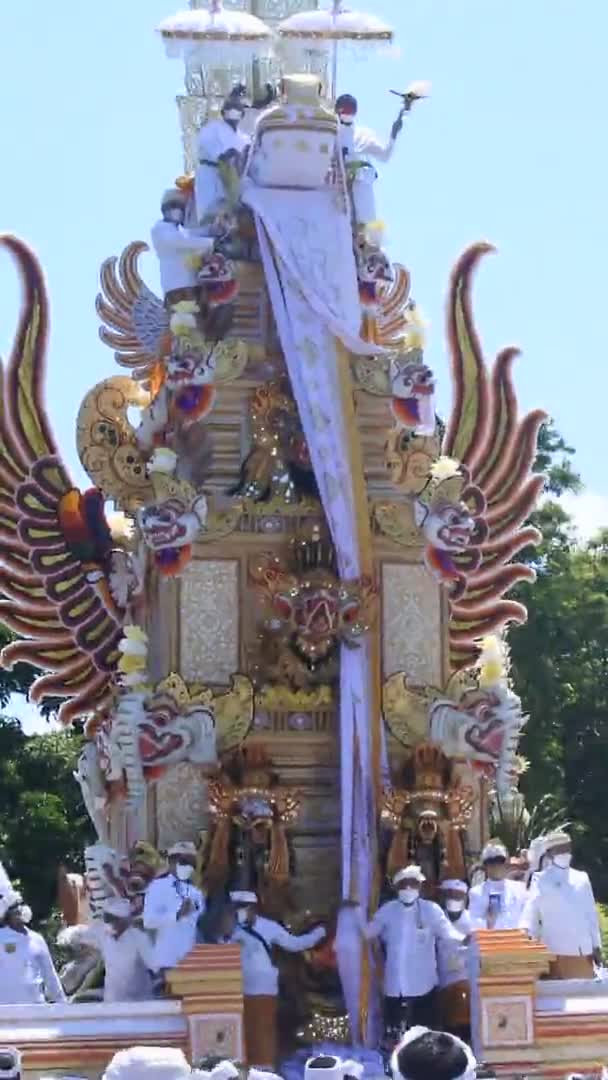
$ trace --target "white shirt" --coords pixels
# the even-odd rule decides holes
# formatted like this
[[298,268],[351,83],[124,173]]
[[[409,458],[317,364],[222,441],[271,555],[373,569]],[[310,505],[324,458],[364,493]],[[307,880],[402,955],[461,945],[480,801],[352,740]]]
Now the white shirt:
[[59,943],[71,947],[85,947],[97,949],[103,957],[105,969],[104,992],[104,1001],[109,1002],[146,1000],[152,998],[152,982],[149,972],[153,966],[153,953],[150,935],[134,927],[129,927],[117,938],[107,933],[102,923],[96,921],[89,924],[71,927],[60,934]]
[[[468,977],[467,959],[468,953],[468,946],[453,940],[440,939],[437,944],[438,975],[440,989],[458,982],[467,981]],[[469,911],[465,910],[451,924],[458,932],[466,937],[470,935],[476,926],[470,915]]]
[[469,910],[473,919],[479,922],[480,927],[487,928],[488,913],[491,895],[498,895],[500,904],[498,916],[491,928],[499,930],[518,929],[520,920],[527,897],[527,891],[524,883],[506,879],[502,881],[492,881],[488,880],[471,888],[469,894]]
[[[174,967],[192,950],[196,942],[197,921],[205,910],[205,896],[200,890],[188,882],[184,882],[171,874],[153,880],[146,891],[144,902],[143,919],[144,929],[156,931],[152,954],[151,969],[156,972],[160,970]],[[190,899],[195,907],[190,913],[178,919],[178,913],[185,899]]]
[[0,1004],[43,1004],[47,999],[53,1002],[65,1002],[66,998],[45,940],[40,934],[30,930],[19,933],[7,927],[0,927]]
[[[301,952],[313,947],[326,936],[324,927],[318,927],[306,934],[294,935],[278,923],[265,917],[257,916],[252,928],[254,933],[239,925],[232,935],[232,940],[240,945],[244,996],[278,995],[278,970],[272,961],[271,954],[272,946],[277,946],[289,952]],[[267,949],[261,939],[266,943]]]
[[584,872],[571,869],[565,870],[552,866],[538,875],[531,886],[526,905],[520,921],[520,927],[526,930],[535,938],[543,942],[552,953],[559,956],[590,956],[595,949],[601,948],[601,935],[592,887],[588,875]]
[[151,240],[159,261],[161,283],[164,294],[176,289],[191,288],[197,286],[197,271],[188,265],[188,257],[197,254],[209,254],[213,247],[213,240],[196,234],[180,225],[160,219],[151,229]]
[[345,158],[346,162],[363,161],[372,158],[382,162],[387,162],[391,158],[397,141],[391,137],[385,144],[381,142],[372,130],[354,125],[339,124],[339,141],[341,149],[346,152]]
[[421,997],[431,992],[438,985],[437,945],[440,940],[462,943],[463,935],[455,929],[439,906],[433,902],[420,899],[410,906],[406,906],[397,898],[381,906],[368,924],[363,927],[364,936],[369,939],[379,937],[386,948],[384,987],[385,997]]
[[[217,165],[220,156],[231,150],[235,150],[241,155],[250,144],[250,138],[238,129],[235,130],[222,118],[209,121],[200,128],[197,144],[197,152],[198,162],[195,173],[195,197],[197,221],[202,223],[206,216],[225,195],[224,186]],[[202,163],[211,161],[211,165]]]

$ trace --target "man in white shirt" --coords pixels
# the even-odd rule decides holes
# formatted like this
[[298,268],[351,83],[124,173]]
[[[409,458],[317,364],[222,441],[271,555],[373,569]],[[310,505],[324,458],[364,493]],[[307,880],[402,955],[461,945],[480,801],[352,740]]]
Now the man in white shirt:
[[155,878],[147,888],[144,901],[143,918],[144,930],[155,931],[154,942],[151,957],[151,970],[160,981],[166,971],[176,966],[195,946],[198,921],[205,911],[205,895],[191,882],[196,866],[196,846],[190,842],[178,842],[168,850],[169,872],[165,875]]
[[188,199],[186,193],[176,188],[165,192],[161,205],[162,218],[151,229],[151,240],[159,261],[161,284],[166,303],[170,305],[184,299],[192,299],[193,291],[198,288],[198,272],[192,264],[192,257],[198,255],[207,256],[213,251],[214,241],[212,237],[205,237],[184,226]]
[[237,925],[230,940],[240,944],[243,980],[245,1041],[248,1065],[263,1069],[275,1069],[277,1054],[277,1000],[279,985],[279,972],[273,961],[272,948],[277,947],[293,953],[311,949],[327,935],[325,929],[320,926],[305,934],[293,935],[276,921],[260,916],[257,911],[258,899],[254,892],[236,891],[229,895],[235,909]]
[[393,1046],[410,1026],[422,1023],[432,1025],[435,1020],[435,1000],[438,983],[437,946],[440,941],[464,943],[464,936],[451,923],[438,905],[420,898],[420,889],[426,879],[419,866],[410,865],[397,873],[392,880],[398,897],[382,905],[368,924],[362,923],[363,934],[369,940],[380,937],[386,952],[384,982],[384,1013],[386,1042]]
[[235,94],[226,99],[223,105],[220,118],[207,121],[200,129],[197,145],[198,162],[195,174],[195,193],[196,219],[199,226],[213,228],[215,213],[226,197],[225,170],[223,166],[232,166],[235,178],[241,172],[246,153],[251,141],[249,137],[238,129],[245,112],[245,107],[241,98]]
[[378,175],[371,161],[388,162],[392,156],[398,136],[402,130],[404,110],[402,109],[392,127],[388,142],[381,142],[371,129],[359,127],[355,122],[358,111],[358,102],[351,94],[342,94],[336,101],[335,109],[339,120],[339,143],[343,156],[346,170],[352,185],[352,193],[356,224],[360,228],[376,220],[374,185]]
[[67,1001],[46,942],[41,935],[28,929],[26,924],[31,917],[31,912],[23,905],[21,896],[13,891],[4,894],[0,903],[0,1004],[42,1004],[48,1001],[60,1003]]
[[541,942],[557,957],[550,968],[551,977],[558,979],[575,979],[594,978],[594,964],[599,966],[603,964],[600,928],[592,887],[587,873],[571,868],[572,851],[570,837],[563,831],[551,833],[545,840],[545,861],[547,868],[537,874],[531,885],[527,901],[519,926]]
[[500,841],[490,841],[485,847],[482,853],[482,860],[486,881],[472,887],[469,894],[469,909],[471,917],[478,923],[481,928],[503,930],[518,928],[527,895],[525,883],[508,879],[509,868],[508,851]]
[[117,897],[107,899],[103,906],[103,919],[67,928],[59,934],[58,944],[62,946],[92,948],[100,952],[105,965],[104,1002],[149,1000],[154,996],[150,971],[153,965],[152,944],[150,936],[145,932],[132,926],[131,906],[128,900]]
[[[467,1040],[470,1034],[469,985],[467,963],[468,948],[462,943],[443,939],[438,942],[439,1006],[443,1027]],[[467,939],[475,928],[475,924],[467,908],[468,885],[459,879],[448,879],[441,882],[441,903],[448,919],[454,928]]]

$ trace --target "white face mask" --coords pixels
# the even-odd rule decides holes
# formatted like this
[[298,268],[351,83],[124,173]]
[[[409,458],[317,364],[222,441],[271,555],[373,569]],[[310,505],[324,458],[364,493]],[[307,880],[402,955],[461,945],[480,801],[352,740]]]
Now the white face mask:
[[446,902],[446,910],[451,913],[463,912],[465,905],[465,900],[449,899]]
[[572,859],[572,855],[569,851],[564,853],[560,853],[553,856],[552,859],[553,864],[559,868],[563,869],[567,869],[570,867]]
[[413,904],[419,898],[419,890],[412,888],[399,889],[398,894],[400,901],[407,905]]
[[248,920],[248,909],[245,908],[237,910],[236,915],[237,920],[240,925],[244,925]]
[[235,121],[240,122],[243,114],[238,110],[232,109],[224,111],[223,115],[225,120],[234,122]]
[[183,210],[178,207],[173,207],[165,210],[165,219],[170,222],[178,224],[181,224],[183,220]]
[[189,864],[181,864],[177,864],[175,873],[178,879],[182,881],[189,881],[192,877],[194,873],[194,867]]
[[352,126],[355,119],[353,115],[340,115],[339,119],[341,124],[345,126]]

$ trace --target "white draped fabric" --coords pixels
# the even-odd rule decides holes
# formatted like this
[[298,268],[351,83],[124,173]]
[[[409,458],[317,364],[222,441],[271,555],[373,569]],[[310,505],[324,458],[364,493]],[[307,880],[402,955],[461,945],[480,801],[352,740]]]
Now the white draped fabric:
[[[339,574],[344,581],[371,573],[371,542],[361,456],[356,431],[348,352],[367,353],[379,351],[361,340],[359,332],[361,316],[349,213],[338,191],[294,191],[263,188],[245,182],[243,198],[255,213],[266,279],[290,378],[310,453],[323,506],[336,551]],[[367,908],[371,896],[376,863],[376,811],[372,733],[380,718],[375,713],[373,645],[366,637],[358,648],[342,647],[340,709],[342,823],[342,888],[344,899],[354,896]]]

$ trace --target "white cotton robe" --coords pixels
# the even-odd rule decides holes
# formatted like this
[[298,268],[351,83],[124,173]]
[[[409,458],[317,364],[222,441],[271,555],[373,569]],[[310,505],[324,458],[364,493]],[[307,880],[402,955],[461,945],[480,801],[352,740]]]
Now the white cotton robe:
[[388,997],[412,998],[425,996],[438,985],[437,946],[440,941],[462,944],[463,936],[450,922],[440,907],[435,902],[420,899],[408,907],[398,899],[382,904],[369,923],[363,926],[363,932],[366,939],[380,938],[386,949],[384,984],[384,994]]
[[109,1002],[150,1000],[153,996],[150,972],[152,965],[152,944],[150,935],[134,927],[129,927],[117,938],[108,934],[100,921],[69,928],[60,935],[60,943],[72,947],[83,947],[96,949],[102,956],[105,968],[104,993],[104,1001]]
[[0,1004],[41,1004],[47,1001],[56,1002],[66,1002],[66,997],[53,963],[47,944],[41,935],[28,929],[23,933],[19,933],[7,927],[1,927],[0,932]]
[[[155,931],[151,968],[155,972],[176,966],[193,948],[196,942],[197,922],[205,910],[205,895],[191,883],[182,881],[173,875],[169,874],[152,881],[145,894],[143,917],[144,930]],[[185,899],[191,899],[194,909],[187,915],[178,919],[178,913]]]
[[[437,949],[439,987],[442,989],[456,983],[468,980],[468,947],[457,941],[446,939],[439,939]],[[464,910],[451,924],[463,936],[468,937],[477,927],[468,911]]]
[[565,870],[552,866],[538,875],[532,884],[519,926],[544,944],[556,956],[591,956],[594,950],[601,948],[600,926],[592,888],[588,875],[584,872],[571,869]]
[[[217,204],[225,197],[224,188],[217,165],[219,158],[229,150],[235,150],[242,155],[252,140],[240,130],[235,130],[223,119],[216,119],[208,122],[201,127],[197,143],[197,156],[198,162],[195,174],[195,198],[197,221],[202,224],[208,214],[212,213]],[[208,161],[214,164],[203,164]]]
[[[232,936],[232,941],[241,945],[241,958],[243,981],[243,992],[245,996],[267,995],[273,996],[278,994],[279,973],[271,958],[270,951],[275,945],[291,953],[301,952],[314,947],[325,935],[323,928],[318,927],[304,935],[293,935],[276,921],[263,917],[257,916],[253,928],[255,935],[249,932],[244,927],[238,926]],[[267,947],[258,938],[263,938]]]
[[197,271],[189,263],[189,258],[194,255],[208,255],[213,247],[213,240],[208,237],[203,237],[177,224],[160,219],[151,229],[151,240],[159,262],[161,284],[164,295],[174,290],[197,287]]
[[500,905],[497,919],[491,928],[498,930],[518,929],[527,897],[527,892],[524,883],[507,879],[499,882],[487,880],[481,884],[472,887],[469,893],[469,910],[472,918],[478,922],[480,928],[487,928],[488,915],[491,895],[498,895]]

